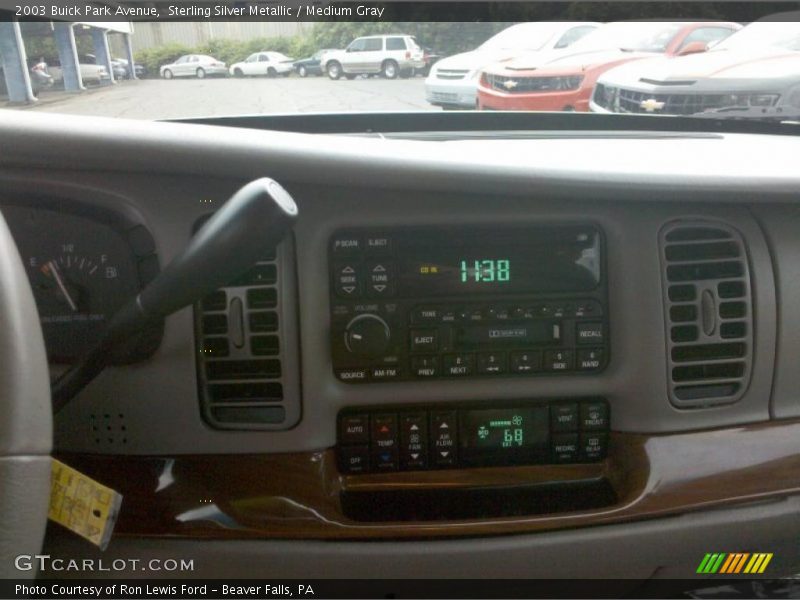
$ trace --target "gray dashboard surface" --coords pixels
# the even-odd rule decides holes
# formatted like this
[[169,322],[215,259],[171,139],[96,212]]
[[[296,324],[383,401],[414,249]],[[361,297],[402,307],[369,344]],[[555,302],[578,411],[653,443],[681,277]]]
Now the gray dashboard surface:
[[[773,253],[792,240],[785,228],[764,233],[768,219],[754,219],[752,210],[769,215],[797,197],[800,178],[795,166],[800,140],[789,137],[733,135],[719,137],[651,139],[547,139],[499,141],[429,142],[292,134],[180,124],[162,124],[72,117],[59,121],[60,142],[52,141],[53,118],[0,111],[0,177],[111,190],[137,208],[153,233],[161,260],[168,261],[187,242],[192,222],[250,178],[267,175],[277,179],[295,196],[302,213],[296,236],[303,419],[297,427],[285,432],[220,432],[205,426],[198,407],[191,310],[181,312],[168,319],[163,344],[152,360],[130,367],[107,370],[58,420],[56,442],[60,450],[97,452],[87,432],[90,414],[112,410],[126,414],[128,444],[102,451],[138,454],[285,452],[321,449],[334,445],[336,412],[344,405],[544,397],[605,394],[612,406],[612,428],[620,431],[663,432],[768,420],[776,342],[777,307],[783,302],[773,280]],[[608,238],[612,359],[602,376],[526,379],[349,386],[334,379],[328,354],[327,239],[338,226],[453,223],[552,223],[579,219],[595,221]],[[756,329],[754,374],[745,398],[733,405],[700,410],[676,410],[667,398],[664,328],[657,232],[666,223],[679,218],[716,218],[740,230],[747,240],[754,282]],[[796,405],[796,389],[784,384],[777,405]],[[797,329],[782,328],[781,336],[795,336]]]

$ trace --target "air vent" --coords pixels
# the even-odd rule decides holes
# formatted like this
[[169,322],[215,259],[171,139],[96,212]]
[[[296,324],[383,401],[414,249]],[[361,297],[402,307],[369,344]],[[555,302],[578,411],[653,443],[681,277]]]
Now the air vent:
[[692,408],[736,402],[748,387],[752,366],[753,308],[746,246],[740,234],[723,223],[700,221],[693,222],[681,221],[669,225],[662,230],[660,240],[667,334],[669,395],[672,403],[681,408]]
[[[293,323],[294,307],[286,299],[291,297],[292,260],[290,243],[286,242],[269,252],[245,274],[224,288],[212,293],[195,306],[196,349],[198,357],[198,376],[202,408],[205,419],[211,426],[221,429],[285,429],[293,425],[299,416],[299,402],[295,350],[292,338],[297,333]],[[208,216],[194,226],[197,231]]]

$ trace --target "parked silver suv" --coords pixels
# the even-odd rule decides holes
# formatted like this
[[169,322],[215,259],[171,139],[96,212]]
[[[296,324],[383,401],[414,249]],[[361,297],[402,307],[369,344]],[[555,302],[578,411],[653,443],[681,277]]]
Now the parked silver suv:
[[321,59],[322,70],[332,79],[338,79],[343,75],[349,79],[361,74],[381,74],[390,80],[400,76],[409,76],[417,69],[425,67],[424,52],[413,36],[398,34],[360,37],[351,42],[345,50],[335,50],[325,53]]

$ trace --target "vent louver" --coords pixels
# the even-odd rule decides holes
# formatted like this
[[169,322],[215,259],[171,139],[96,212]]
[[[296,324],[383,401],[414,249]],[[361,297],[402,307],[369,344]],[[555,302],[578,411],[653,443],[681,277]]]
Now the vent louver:
[[667,338],[669,396],[672,403],[682,409],[736,402],[748,387],[752,364],[753,311],[749,268],[745,243],[738,231],[724,224],[710,221],[681,221],[669,225],[661,231],[660,243]]
[[[286,328],[281,298],[283,264],[289,258],[285,243],[269,252],[245,274],[227,286],[211,294],[195,305],[196,350],[198,357],[198,376],[202,408],[206,420],[211,426],[222,429],[284,429],[292,414],[286,402],[292,400],[285,387],[293,388],[292,373],[286,373],[286,347],[282,342]],[[195,231],[203,224],[203,218],[195,227]]]

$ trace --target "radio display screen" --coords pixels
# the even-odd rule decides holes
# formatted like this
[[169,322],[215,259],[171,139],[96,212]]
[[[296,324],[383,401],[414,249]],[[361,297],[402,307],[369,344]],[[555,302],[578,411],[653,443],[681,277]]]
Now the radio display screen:
[[596,289],[602,278],[601,238],[598,229],[588,226],[550,228],[541,227],[507,230],[498,233],[458,230],[451,232],[443,229],[434,235],[412,234],[403,238],[398,254],[398,290],[401,295],[453,295],[482,293],[501,294],[529,293],[586,292]]
[[547,454],[549,439],[548,409],[544,407],[523,407],[516,408],[464,410],[460,412],[460,434],[462,459],[471,464],[488,464],[497,461],[507,464],[517,458],[522,462]]

